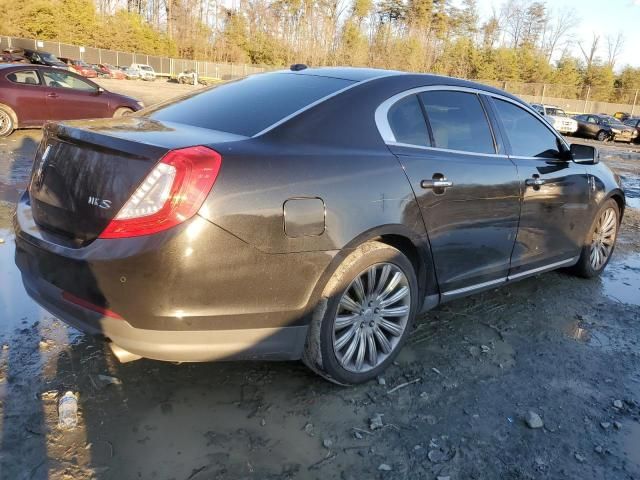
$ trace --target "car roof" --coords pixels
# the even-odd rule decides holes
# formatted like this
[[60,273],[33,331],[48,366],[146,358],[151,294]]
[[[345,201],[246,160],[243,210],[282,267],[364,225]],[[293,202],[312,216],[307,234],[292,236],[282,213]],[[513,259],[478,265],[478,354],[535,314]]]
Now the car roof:
[[370,68],[348,67],[322,67],[318,68],[307,68],[299,71],[287,70],[276,71],[271,73],[285,73],[299,75],[310,75],[336,78],[358,82],[364,82],[370,80],[394,77],[405,77],[408,83],[419,78],[424,86],[439,85],[465,87],[493,93],[516,100],[520,103],[524,103],[523,100],[505,91],[483,84],[467,80],[435,74],[425,73],[417,73],[401,71]]

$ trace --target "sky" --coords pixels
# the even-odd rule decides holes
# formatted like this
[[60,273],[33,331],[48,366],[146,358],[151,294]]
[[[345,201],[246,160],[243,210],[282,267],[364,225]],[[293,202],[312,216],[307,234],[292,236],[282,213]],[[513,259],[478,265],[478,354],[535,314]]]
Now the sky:
[[[606,57],[606,46],[605,35],[615,36],[621,30],[625,38],[624,47],[616,65],[616,71],[627,65],[640,68],[640,0],[546,0],[547,8],[552,11],[568,8],[575,9],[581,21],[575,32],[576,41],[582,42],[586,49],[590,47],[593,33],[595,32],[601,35],[599,54],[602,58]],[[493,8],[498,11],[504,0],[478,0],[478,7],[481,18],[485,19],[490,16]],[[575,44],[573,53],[577,56],[581,56],[579,48]]]

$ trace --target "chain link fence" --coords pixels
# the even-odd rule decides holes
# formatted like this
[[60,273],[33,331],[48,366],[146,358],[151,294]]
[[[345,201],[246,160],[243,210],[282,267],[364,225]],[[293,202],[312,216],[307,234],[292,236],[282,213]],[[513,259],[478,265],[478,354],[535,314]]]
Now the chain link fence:
[[[0,37],[0,50],[11,48],[25,48],[48,52],[63,58],[80,59],[92,64],[106,63],[118,66],[129,66],[135,63],[151,65],[160,76],[175,77],[179,73],[186,70],[194,70],[201,76],[229,80],[273,69],[275,67],[263,67],[245,64],[221,63],[180,59],[66,44],[52,41],[5,37]],[[640,115],[640,90],[607,89],[565,85],[503,81],[479,81],[481,83],[502,89],[518,96],[531,103],[543,103],[555,105],[570,113],[604,113],[627,112],[633,115]],[[615,101],[602,101],[607,99]]]
[[[640,115],[640,90],[627,90],[616,88],[610,89],[580,86],[537,83],[527,83],[507,81],[482,81],[478,82],[504,90],[516,95],[530,103],[542,103],[557,106],[572,114],[583,113],[598,113],[613,114],[617,112],[624,112],[634,115]],[[615,99],[615,101],[603,101],[602,98]]]
[[128,52],[123,52],[91,47],[72,45],[51,41],[27,39],[2,36],[0,40],[0,50],[11,48],[31,49],[51,53],[61,58],[66,58],[84,61],[91,64],[100,64],[104,63],[116,66],[129,66],[135,63],[151,65],[158,75],[170,77],[175,77],[181,72],[187,70],[194,70],[201,76],[229,80],[246,76],[252,74],[266,71],[266,68],[247,64],[237,64],[179,59]]

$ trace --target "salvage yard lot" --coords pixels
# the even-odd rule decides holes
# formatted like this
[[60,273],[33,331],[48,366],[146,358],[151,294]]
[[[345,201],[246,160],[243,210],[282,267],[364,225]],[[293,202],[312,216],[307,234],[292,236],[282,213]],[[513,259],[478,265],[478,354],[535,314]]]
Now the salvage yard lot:
[[[629,200],[616,253],[602,278],[586,281],[557,271],[442,306],[422,317],[400,357],[380,381],[345,389],[325,382],[298,363],[250,363],[172,364],[146,360],[120,365],[102,344],[67,327],[28,299],[13,261],[12,204],[26,186],[39,131],[22,131],[0,141],[0,240],[0,390],[0,478],[15,479],[237,479],[241,478],[404,479],[533,479],[640,478],[640,155],[623,145],[602,145],[604,161],[623,176]],[[148,105],[197,88],[174,84],[100,80],[105,88],[137,97]],[[57,397],[69,389],[79,393],[80,419],[78,428],[68,433],[57,429]],[[543,428],[530,429],[524,421],[531,410],[542,417]]]

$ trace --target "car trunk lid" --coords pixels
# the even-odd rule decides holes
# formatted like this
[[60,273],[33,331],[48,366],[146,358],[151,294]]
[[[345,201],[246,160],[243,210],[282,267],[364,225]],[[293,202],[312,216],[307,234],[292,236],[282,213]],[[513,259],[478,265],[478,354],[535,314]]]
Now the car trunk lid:
[[70,241],[77,246],[85,245],[98,237],[161,158],[170,150],[192,145],[234,140],[244,137],[212,131],[194,131],[193,127],[186,129],[180,125],[150,120],[143,117],[130,117],[117,122],[111,121],[84,121],[81,127],[78,122],[49,124],[45,127],[43,140],[37,152],[28,191],[34,220],[42,228],[65,237],[66,243]]

